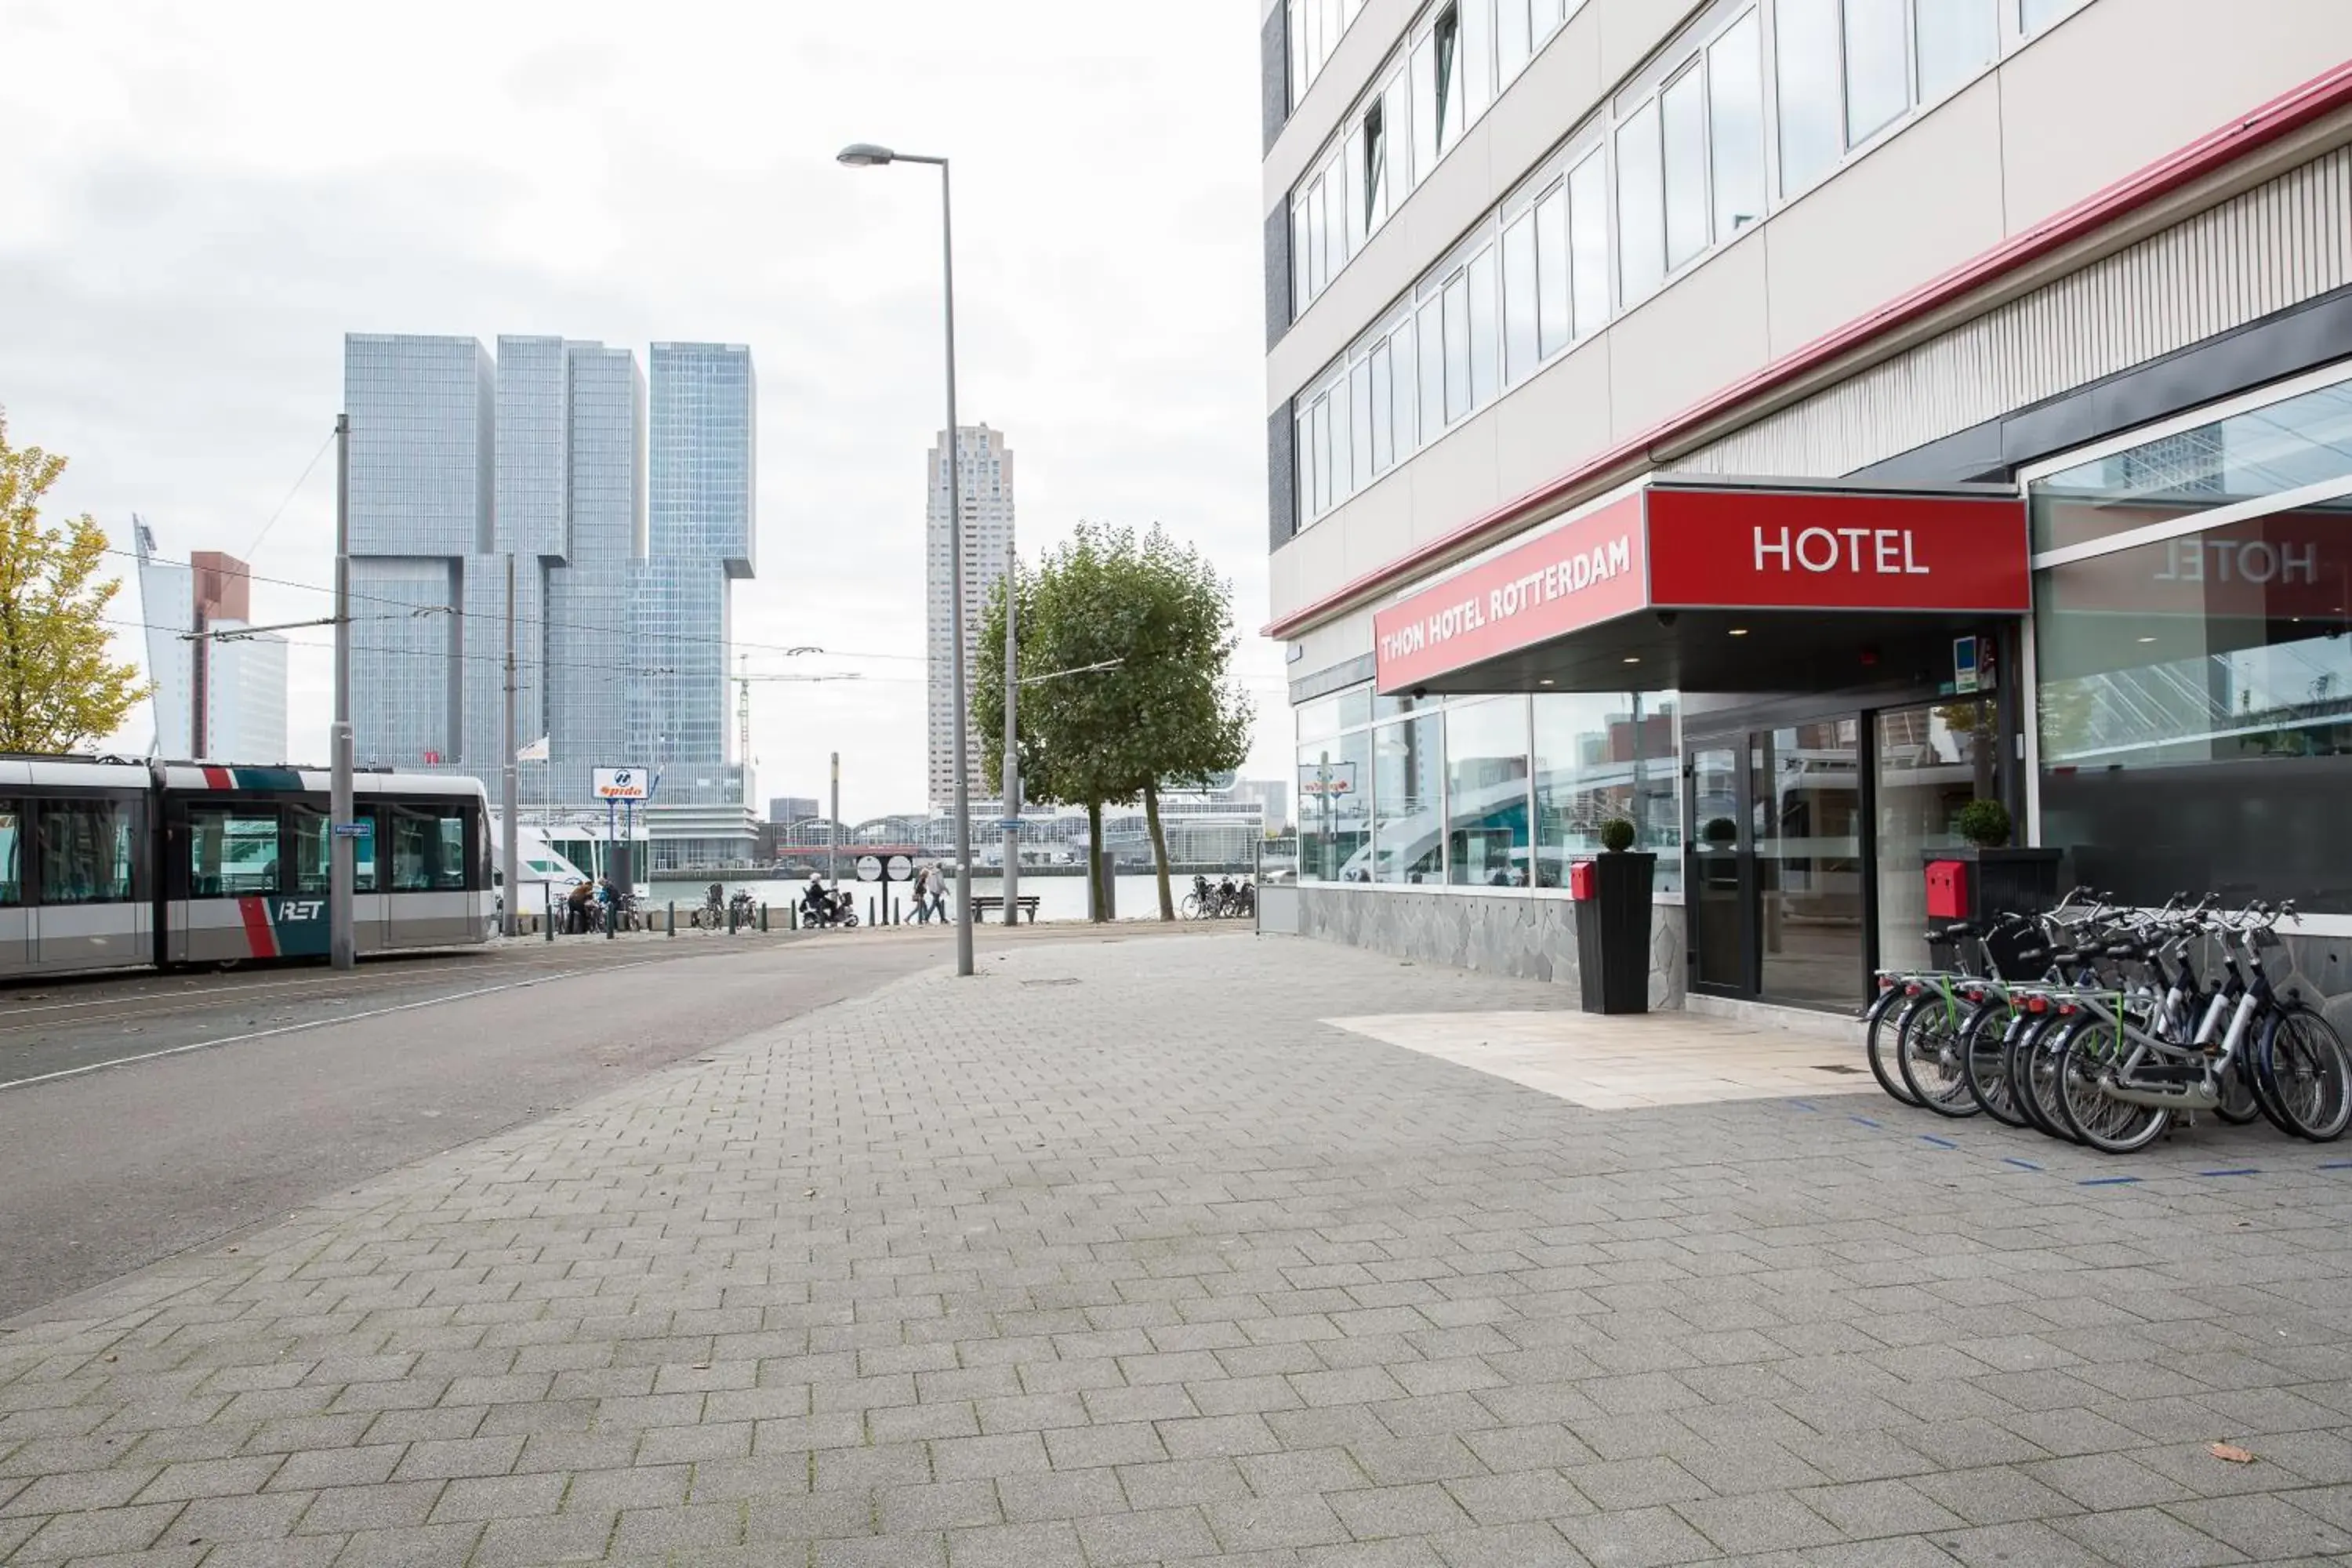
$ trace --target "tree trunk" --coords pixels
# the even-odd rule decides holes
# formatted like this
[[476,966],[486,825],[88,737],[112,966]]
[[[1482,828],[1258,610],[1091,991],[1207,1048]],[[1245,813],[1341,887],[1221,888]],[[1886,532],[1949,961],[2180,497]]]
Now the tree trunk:
[[1088,825],[1088,844],[1087,875],[1090,889],[1088,907],[1089,920],[1099,923],[1108,902],[1108,891],[1105,886],[1102,866],[1102,806],[1099,801],[1089,801],[1087,806]]
[[1163,921],[1174,921],[1176,915],[1171,888],[1169,858],[1164,832],[1160,815],[1156,784],[1147,783],[1143,792],[1148,824],[1154,852],[1158,896],[1160,917]]

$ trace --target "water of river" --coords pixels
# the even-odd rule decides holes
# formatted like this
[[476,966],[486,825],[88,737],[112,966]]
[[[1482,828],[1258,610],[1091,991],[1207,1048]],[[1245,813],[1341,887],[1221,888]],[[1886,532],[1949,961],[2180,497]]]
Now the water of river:
[[[1020,894],[1040,898],[1036,919],[1042,921],[1085,921],[1087,914],[1086,881],[1082,877],[1023,875]],[[1119,875],[1116,879],[1115,906],[1121,920],[1158,918],[1156,879],[1150,875]],[[740,886],[780,911],[783,904],[798,901],[806,882],[770,879],[726,881],[728,897]],[[682,921],[688,909],[702,903],[708,881],[687,883],[655,880],[651,885],[651,905],[656,911],[674,900],[678,905]],[[992,874],[976,877],[972,888],[975,897],[1002,895],[1002,879]],[[845,876],[844,885],[858,889],[860,920],[866,919],[866,900],[879,894],[881,884],[860,884]],[[1192,887],[1189,875],[1171,876],[1171,894],[1179,904]],[[905,884],[889,884],[903,910],[908,907],[908,893]]]

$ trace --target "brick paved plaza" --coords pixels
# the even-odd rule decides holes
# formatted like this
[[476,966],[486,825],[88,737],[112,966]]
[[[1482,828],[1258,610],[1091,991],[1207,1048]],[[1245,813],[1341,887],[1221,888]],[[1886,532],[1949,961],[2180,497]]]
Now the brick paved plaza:
[[[969,982],[927,973],[369,1186],[265,1232],[22,1319],[0,1333],[0,1559],[13,1564],[520,1564],[563,1562],[1070,1568],[1182,1563],[1254,1568],[1498,1568],[1724,1561],[1803,1564],[2352,1563],[2352,1153],[2203,1127],[2138,1160],[2112,1162],[1979,1123],[1931,1122],[1830,1071],[1818,1096],[1597,1110],[1323,1020],[1563,1007],[1567,994],[1291,941],[1232,936],[1021,943]],[[2208,1452],[2221,1439],[2258,1457],[2232,1466]]]

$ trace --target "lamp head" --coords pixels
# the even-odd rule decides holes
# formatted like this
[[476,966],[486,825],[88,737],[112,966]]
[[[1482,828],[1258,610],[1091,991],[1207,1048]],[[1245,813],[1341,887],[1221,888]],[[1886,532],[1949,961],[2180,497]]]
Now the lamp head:
[[845,147],[837,155],[837,162],[854,167],[866,167],[886,165],[893,162],[894,154],[890,149],[872,143],[857,142]]

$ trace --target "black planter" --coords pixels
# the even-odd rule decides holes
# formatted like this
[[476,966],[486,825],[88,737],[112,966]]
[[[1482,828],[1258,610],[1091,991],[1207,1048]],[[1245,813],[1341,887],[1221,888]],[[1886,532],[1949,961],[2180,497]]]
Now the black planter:
[[1655,854],[1645,851],[1600,854],[1590,862],[1592,896],[1574,904],[1582,1010],[1599,1014],[1631,1014],[1647,1012],[1650,950]]

